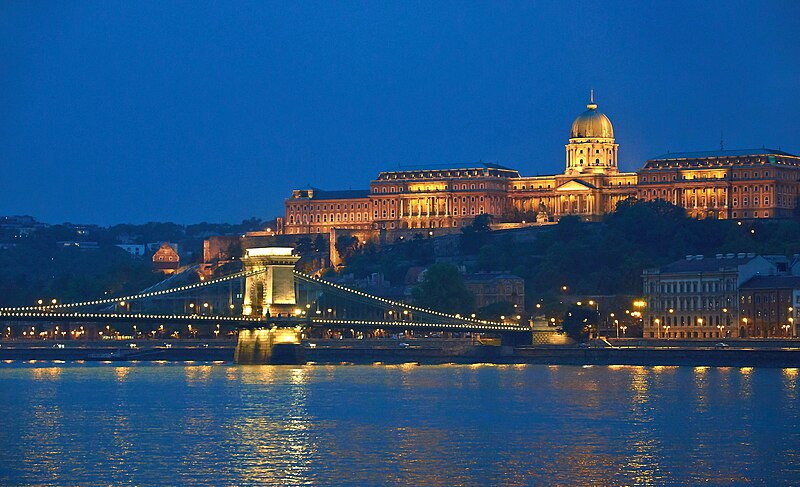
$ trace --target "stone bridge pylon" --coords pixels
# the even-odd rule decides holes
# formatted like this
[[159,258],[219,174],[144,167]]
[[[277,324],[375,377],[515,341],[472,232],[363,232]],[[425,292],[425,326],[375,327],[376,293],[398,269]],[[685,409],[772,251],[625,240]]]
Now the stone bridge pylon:
[[242,259],[245,272],[262,271],[246,278],[243,300],[243,314],[250,316],[287,316],[291,314],[296,305],[294,267],[301,256],[293,255],[292,247],[268,247],[264,248],[248,248]]
[[240,329],[234,362],[241,364],[302,363],[301,326],[276,326],[282,319],[289,319],[296,306],[294,267],[300,257],[293,254],[292,247],[268,247],[264,248],[249,248],[243,257],[244,271],[249,274],[245,281],[243,301],[243,315],[268,318],[263,327]]

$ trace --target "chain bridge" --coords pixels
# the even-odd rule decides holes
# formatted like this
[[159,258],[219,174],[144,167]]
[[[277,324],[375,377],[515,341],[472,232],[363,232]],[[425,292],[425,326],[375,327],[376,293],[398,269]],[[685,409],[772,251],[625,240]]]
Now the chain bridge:
[[223,325],[238,329],[238,343],[235,356],[236,363],[294,362],[301,359],[300,342],[304,334],[317,330],[348,330],[352,333],[393,331],[490,333],[499,335],[504,343],[513,345],[531,343],[531,328],[525,324],[488,321],[424,308],[374,295],[298,271],[295,266],[299,258],[289,247],[249,248],[242,260],[243,270],[211,279],[199,277],[196,272],[183,273],[194,277],[194,282],[182,282],[175,276],[134,295],[102,298],[70,303],[52,303],[35,306],[0,308],[0,322],[11,324],[61,323],[61,334],[75,336],[76,330],[83,332],[85,326],[103,327],[109,329],[112,324],[131,326],[140,333],[144,330],[153,336],[162,336],[166,326],[173,325],[187,326],[190,333],[202,326],[213,327],[217,334]]

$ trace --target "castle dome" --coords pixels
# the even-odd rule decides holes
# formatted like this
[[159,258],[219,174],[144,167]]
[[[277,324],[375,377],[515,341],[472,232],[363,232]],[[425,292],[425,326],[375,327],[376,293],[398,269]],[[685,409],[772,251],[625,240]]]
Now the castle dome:
[[607,116],[601,112],[597,111],[597,104],[593,101],[593,93],[587,106],[587,110],[576,118],[571,127],[570,138],[613,138],[614,136],[612,124]]

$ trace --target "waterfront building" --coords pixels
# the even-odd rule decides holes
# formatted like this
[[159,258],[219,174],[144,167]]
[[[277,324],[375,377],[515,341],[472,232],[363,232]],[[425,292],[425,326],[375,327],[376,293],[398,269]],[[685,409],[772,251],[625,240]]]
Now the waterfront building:
[[646,269],[643,274],[643,293],[645,306],[643,313],[644,338],[675,338],[696,339],[753,336],[738,326],[746,314],[741,305],[740,289],[743,284],[757,277],[789,275],[789,260],[782,256],[759,256],[752,253],[729,253],[708,257],[701,255],[688,255],[683,259],[657,269]]
[[561,174],[542,176],[521,176],[517,170],[494,164],[471,164],[460,166],[429,166],[380,172],[366,190],[328,191],[312,188],[297,190],[285,202],[285,225],[278,231],[288,234],[328,233],[333,229],[395,231],[422,229],[438,234],[458,231],[484,212],[495,216],[497,221],[540,223],[554,222],[567,215],[574,215],[590,222],[614,210],[619,202],[634,197],[645,200],[663,199],[686,209],[691,217],[724,219],[783,218],[794,214],[800,192],[800,157],[778,150],[769,149],[683,153],[670,153],[648,160],[639,172],[619,172],[617,145],[611,120],[599,110],[592,93],[587,109],[574,120],[565,149],[565,171]]
[[[738,324],[740,337],[797,337],[799,324],[797,320],[798,314],[797,310],[800,305],[800,276],[800,272],[793,272],[796,275],[780,276],[755,276],[740,286],[740,298],[741,318]],[[800,264],[792,267],[797,271]]]

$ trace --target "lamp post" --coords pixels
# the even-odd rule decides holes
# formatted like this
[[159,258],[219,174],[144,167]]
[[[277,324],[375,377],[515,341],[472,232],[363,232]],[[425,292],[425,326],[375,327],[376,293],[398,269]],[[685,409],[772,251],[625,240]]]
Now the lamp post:
[[[656,318],[654,321],[657,331],[658,330],[661,322],[660,319]],[[664,338],[663,334],[662,337],[663,338]]]
[[627,336],[626,335],[627,326],[623,324],[624,325],[619,326],[619,327],[622,331],[623,332],[623,336]]
[[614,319],[615,317],[615,312],[614,314],[613,312],[609,314],[610,318],[615,320],[614,321],[616,332],[616,338],[619,338],[619,321],[616,319]]

